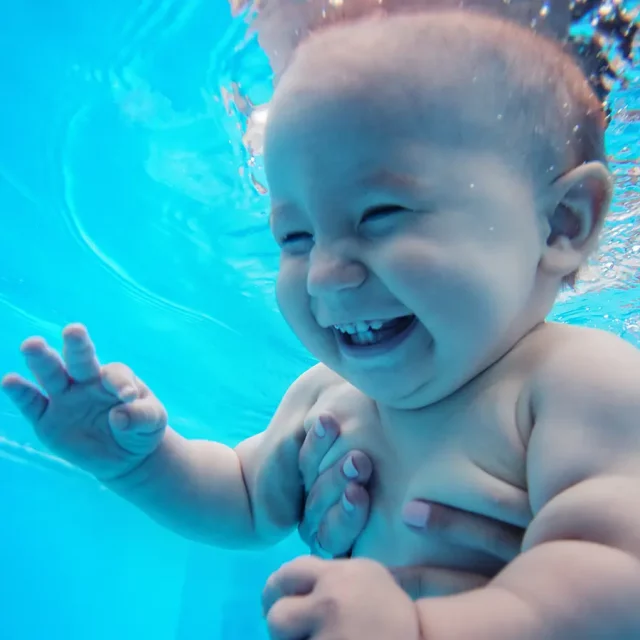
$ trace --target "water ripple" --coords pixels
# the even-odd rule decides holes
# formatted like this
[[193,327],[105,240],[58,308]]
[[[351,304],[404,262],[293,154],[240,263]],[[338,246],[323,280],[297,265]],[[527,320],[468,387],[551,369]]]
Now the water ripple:
[[[65,147],[61,164],[64,184],[64,205],[59,211],[71,235],[82,248],[87,250],[98,260],[100,264],[112,277],[116,278],[129,294],[153,306],[160,308],[165,308],[184,316],[189,319],[204,320],[214,323],[225,330],[240,336],[236,329],[214,317],[190,308],[163,297],[151,291],[138,282],[119,264],[115,260],[100,249],[98,245],[90,236],[84,228],[73,198],[74,173],[67,156]],[[72,139],[74,135],[74,124],[77,118],[82,117],[84,111],[80,110],[68,125],[68,138]]]

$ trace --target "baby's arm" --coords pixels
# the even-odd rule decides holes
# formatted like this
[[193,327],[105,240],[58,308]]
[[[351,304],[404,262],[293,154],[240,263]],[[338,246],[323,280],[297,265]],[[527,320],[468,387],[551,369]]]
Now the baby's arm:
[[615,337],[595,332],[578,331],[567,345],[559,345],[536,377],[531,404],[535,423],[528,445],[528,484],[534,518],[524,537],[523,552],[485,588],[453,597],[419,601],[418,605],[425,638],[510,640],[514,638],[543,638],[554,640],[604,638],[611,640],[640,637],[640,511],[637,498],[640,484],[640,352]]
[[160,446],[145,462],[123,478],[107,483],[108,487],[141,509],[159,523],[186,537],[209,544],[231,548],[243,548],[273,543],[284,537],[297,525],[302,513],[304,492],[298,467],[298,455],[304,436],[303,422],[306,414],[318,395],[322,377],[322,368],[314,367],[297,379],[287,392],[267,429],[232,448],[215,442],[188,440],[169,428]]
[[291,386],[266,431],[232,449],[221,444],[187,440],[169,428],[165,409],[152,392],[128,367],[118,363],[101,366],[86,328],[81,325],[69,325],[63,332],[63,349],[60,355],[41,338],[30,338],[20,347],[26,363],[39,386],[15,373],[4,376],[1,387],[31,425],[40,440],[56,455],[90,474],[164,525],[190,538],[226,547],[243,547],[272,542],[282,537],[297,523],[302,511],[303,488],[298,468],[298,456],[304,433],[303,420],[328,379],[328,369],[316,367],[306,372]]

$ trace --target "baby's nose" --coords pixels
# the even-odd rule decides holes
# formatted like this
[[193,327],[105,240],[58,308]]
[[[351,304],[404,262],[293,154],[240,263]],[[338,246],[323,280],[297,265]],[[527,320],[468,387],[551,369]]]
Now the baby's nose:
[[307,289],[309,294],[315,297],[345,289],[360,287],[366,278],[366,270],[364,265],[356,260],[332,253],[322,251],[315,247],[310,257],[307,281]]

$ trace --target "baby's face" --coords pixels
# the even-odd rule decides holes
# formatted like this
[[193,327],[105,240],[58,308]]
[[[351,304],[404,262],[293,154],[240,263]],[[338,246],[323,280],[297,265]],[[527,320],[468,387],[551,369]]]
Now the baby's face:
[[266,136],[265,160],[272,201],[271,227],[282,252],[276,295],[285,319],[312,354],[377,401],[400,407],[420,407],[450,394],[501,356],[539,319],[533,319],[530,307],[543,240],[534,208],[532,187],[522,172],[487,142],[477,138],[469,125],[482,105],[455,104],[439,96],[417,96],[416,86],[405,86],[410,79],[371,70],[351,75],[345,71],[314,73],[314,67],[303,61],[288,72],[273,101]]

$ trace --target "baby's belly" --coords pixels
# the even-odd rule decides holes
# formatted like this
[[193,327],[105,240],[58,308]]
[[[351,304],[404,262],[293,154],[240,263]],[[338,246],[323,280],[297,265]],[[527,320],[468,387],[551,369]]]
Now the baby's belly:
[[[354,555],[369,557],[389,566],[429,565],[495,576],[506,563],[493,552],[483,551],[483,544],[487,537],[493,535],[504,539],[503,527],[526,529],[532,518],[527,494],[525,490],[477,465],[466,456],[451,454],[421,461],[408,459],[407,468],[377,458],[379,474],[370,488],[372,505],[369,519],[354,549]],[[428,522],[424,530],[414,530],[402,520],[403,505],[412,500],[421,500],[447,506],[451,511],[441,512],[453,518],[448,529],[441,516],[435,516],[431,531]],[[410,453],[403,451],[404,458],[410,458]],[[453,537],[451,530],[457,531],[459,536]],[[483,526],[478,527],[480,517]]]
[[[373,480],[368,486],[371,508],[369,519],[353,550],[353,555],[374,559],[388,566],[428,565],[467,571],[490,576],[495,575],[505,564],[494,555],[479,550],[481,540],[473,539],[474,523],[467,527],[464,518],[478,514],[495,522],[496,535],[500,534],[501,522],[525,529],[532,518],[526,487],[526,462],[520,434],[512,420],[518,389],[496,384],[452,401],[424,411],[381,413],[372,402],[349,385],[345,384],[320,397],[314,411],[316,416],[326,411],[334,415],[340,424],[341,435],[322,462],[321,471],[328,468],[349,451],[356,449],[366,452],[373,463]],[[447,505],[460,511],[462,539],[453,540],[440,528],[416,532],[402,521],[402,509],[407,502],[416,499]],[[465,528],[470,537],[464,538]]]

